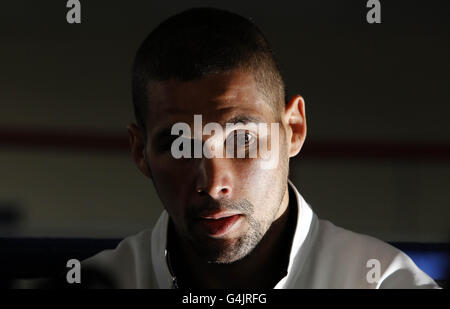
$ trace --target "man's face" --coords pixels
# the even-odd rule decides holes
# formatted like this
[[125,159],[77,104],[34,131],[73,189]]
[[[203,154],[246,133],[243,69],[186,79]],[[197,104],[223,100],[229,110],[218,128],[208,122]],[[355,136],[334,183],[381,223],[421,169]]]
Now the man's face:
[[[215,75],[199,80],[185,82],[173,80],[149,83],[150,114],[148,118],[148,137],[145,152],[153,181],[160,198],[174,224],[178,238],[193,249],[201,257],[207,261],[215,263],[230,263],[245,257],[259,242],[270,226],[284,211],[281,206],[286,190],[288,170],[288,153],[284,127],[279,124],[279,136],[271,136],[270,123],[278,123],[280,116],[275,114],[274,109],[263,95],[258,91],[252,74],[238,71],[233,71]],[[189,125],[194,136],[194,115],[202,115],[202,125],[213,122],[224,125],[224,136],[214,140],[218,144],[236,136],[244,136],[242,148],[253,142],[268,142],[270,150],[276,142],[279,150],[278,163],[274,168],[264,168],[261,162],[261,154],[258,150],[257,158],[205,158],[187,158],[175,159],[171,151],[171,146],[174,139],[170,130],[173,124],[183,122]],[[246,121],[264,123],[268,125],[268,137],[259,136],[257,130],[245,124]],[[237,119],[244,123],[231,132],[225,130],[225,124]],[[201,136],[203,142],[212,136]]]

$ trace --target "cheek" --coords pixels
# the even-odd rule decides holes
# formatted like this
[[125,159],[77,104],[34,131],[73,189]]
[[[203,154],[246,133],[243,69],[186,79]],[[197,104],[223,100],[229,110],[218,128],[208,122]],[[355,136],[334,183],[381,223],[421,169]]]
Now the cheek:
[[264,178],[268,176],[268,171],[261,168],[260,160],[256,159],[246,159],[242,160],[236,159],[233,165],[234,169],[234,173],[235,185],[246,188],[246,191],[258,191],[256,190],[259,186],[268,180]]
[[279,206],[279,193],[282,188],[282,181],[283,173],[280,165],[277,169],[262,169],[259,160],[251,160],[251,162],[241,162],[235,165],[235,180],[238,180],[234,184],[237,195],[236,198],[247,198],[254,206],[254,216],[262,219],[271,216],[272,212]]
[[150,165],[152,172],[153,181],[159,196],[165,208],[172,214],[181,207],[179,202],[184,200],[184,196],[186,185],[189,181],[188,176],[189,174],[185,172],[176,164],[167,164],[159,160],[153,160]]

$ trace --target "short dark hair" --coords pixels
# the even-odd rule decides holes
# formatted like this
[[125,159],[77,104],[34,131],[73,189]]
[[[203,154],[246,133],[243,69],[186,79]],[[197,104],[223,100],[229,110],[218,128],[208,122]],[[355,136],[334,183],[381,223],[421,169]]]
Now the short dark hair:
[[252,72],[258,88],[279,112],[279,106],[284,106],[285,98],[285,91],[283,79],[271,48],[261,31],[249,20],[236,14],[223,10],[211,8],[194,8],[182,12],[167,19],[151,32],[138,49],[133,65],[132,78],[132,90],[134,110],[137,123],[146,136],[148,108],[148,85],[150,81],[162,81],[172,79],[187,81],[204,78],[210,75],[236,69]]

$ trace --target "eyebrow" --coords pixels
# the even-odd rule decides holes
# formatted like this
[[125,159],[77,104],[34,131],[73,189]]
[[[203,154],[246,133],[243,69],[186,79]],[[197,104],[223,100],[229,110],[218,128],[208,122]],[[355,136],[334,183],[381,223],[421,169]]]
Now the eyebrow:
[[[245,124],[252,123],[261,123],[265,122],[260,117],[247,115],[239,115],[232,117],[232,118],[225,121],[220,121],[216,122],[218,123],[223,127],[227,126],[225,125],[227,124],[234,124],[241,123],[245,125]],[[156,142],[161,140],[168,136],[172,136],[171,131],[173,124],[169,126],[157,131],[157,132],[152,140]]]
[[239,115],[225,121],[219,121],[218,123],[223,126],[224,126],[228,123],[231,124],[244,123],[242,124],[255,123],[260,123],[264,122],[261,118],[256,116],[243,115]]

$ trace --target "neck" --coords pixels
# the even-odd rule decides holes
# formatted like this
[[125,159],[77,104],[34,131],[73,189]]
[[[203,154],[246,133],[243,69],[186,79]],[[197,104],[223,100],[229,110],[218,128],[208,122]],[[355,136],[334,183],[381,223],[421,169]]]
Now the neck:
[[[171,255],[175,274],[181,287],[210,288],[272,288],[286,275],[292,239],[295,229],[297,213],[296,198],[294,197],[289,198],[290,192],[287,187],[281,205],[280,212],[258,245],[245,258],[230,264],[214,264],[205,262],[189,247],[179,242],[179,239],[174,239],[174,245],[171,249],[175,254]],[[290,206],[289,200],[292,201]]]

